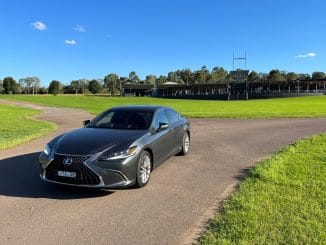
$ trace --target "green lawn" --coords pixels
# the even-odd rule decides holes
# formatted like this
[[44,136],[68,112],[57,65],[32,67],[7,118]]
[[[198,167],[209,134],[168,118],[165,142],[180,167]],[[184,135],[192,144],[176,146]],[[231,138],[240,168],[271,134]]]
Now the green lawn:
[[255,100],[243,101],[216,101],[194,100],[166,99],[142,97],[117,97],[61,95],[63,96],[41,95],[1,95],[0,98],[26,101],[48,105],[79,108],[84,109],[94,114],[97,114],[106,109],[113,106],[129,104],[155,104],[171,106],[184,115],[190,117],[221,118],[270,118],[293,117],[326,117],[326,96],[300,97],[296,98],[274,99]]
[[0,104],[0,150],[6,149],[42,136],[47,134],[55,129],[56,125],[44,122],[31,118],[31,116],[39,113],[39,111],[35,110],[5,105]]
[[200,243],[205,244],[326,244],[326,135],[322,135],[302,140],[259,164],[251,170],[248,177],[241,184],[239,188],[228,200],[224,205],[223,211],[212,220],[208,229],[200,239]]

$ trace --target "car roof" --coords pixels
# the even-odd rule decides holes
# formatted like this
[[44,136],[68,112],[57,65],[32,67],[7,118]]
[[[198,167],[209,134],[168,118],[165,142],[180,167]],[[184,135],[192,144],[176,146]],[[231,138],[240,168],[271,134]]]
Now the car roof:
[[139,111],[149,111],[154,112],[160,109],[164,108],[168,108],[170,107],[155,105],[127,105],[125,106],[119,106],[110,108],[110,110],[123,110],[134,111],[132,110]]

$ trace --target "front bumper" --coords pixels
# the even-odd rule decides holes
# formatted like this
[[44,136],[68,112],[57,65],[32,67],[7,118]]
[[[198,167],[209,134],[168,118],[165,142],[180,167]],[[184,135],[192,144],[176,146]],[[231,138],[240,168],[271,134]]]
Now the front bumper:
[[[138,156],[137,154],[129,158],[115,160],[97,161],[96,157],[88,156],[73,156],[69,155],[55,154],[50,157],[43,153],[41,153],[39,157],[39,161],[41,168],[41,173],[40,175],[41,179],[48,182],[66,185],[96,188],[125,188],[135,184],[138,160]],[[76,178],[58,176],[58,171],[63,171],[76,172]],[[62,162],[66,157],[70,157],[74,160],[68,167]]]

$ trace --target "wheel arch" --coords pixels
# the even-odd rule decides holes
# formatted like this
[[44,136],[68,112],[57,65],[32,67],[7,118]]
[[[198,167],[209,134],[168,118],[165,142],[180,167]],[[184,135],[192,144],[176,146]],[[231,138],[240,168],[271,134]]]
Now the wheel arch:
[[184,132],[188,133],[189,139],[191,138],[190,130],[188,129]]
[[154,163],[154,157],[152,149],[150,147],[146,147],[142,150],[145,151],[146,151],[150,154],[151,158],[151,171],[153,171]]

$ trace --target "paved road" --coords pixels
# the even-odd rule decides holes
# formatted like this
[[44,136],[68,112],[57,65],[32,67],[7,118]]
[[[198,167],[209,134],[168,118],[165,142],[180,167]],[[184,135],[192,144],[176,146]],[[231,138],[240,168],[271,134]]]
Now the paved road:
[[[299,138],[326,131],[326,118],[316,119],[228,120],[192,119],[192,150],[186,157],[173,157],[154,171],[149,185],[142,189],[132,189],[116,191],[98,191],[53,185],[42,183],[38,176],[39,172],[37,161],[38,152],[42,150],[45,142],[54,135],[73,128],[79,127],[82,121],[93,116],[79,110],[37,106],[35,107],[45,112],[37,118],[54,122],[59,125],[58,131],[50,136],[39,139],[13,149],[0,152],[0,244],[137,244],[178,244],[191,243],[206,218],[212,215],[213,208],[222,201],[243,177],[248,169],[258,161]],[[19,106],[23,103],[11,102]],[[24,105],[35,109],[33,105]]]

